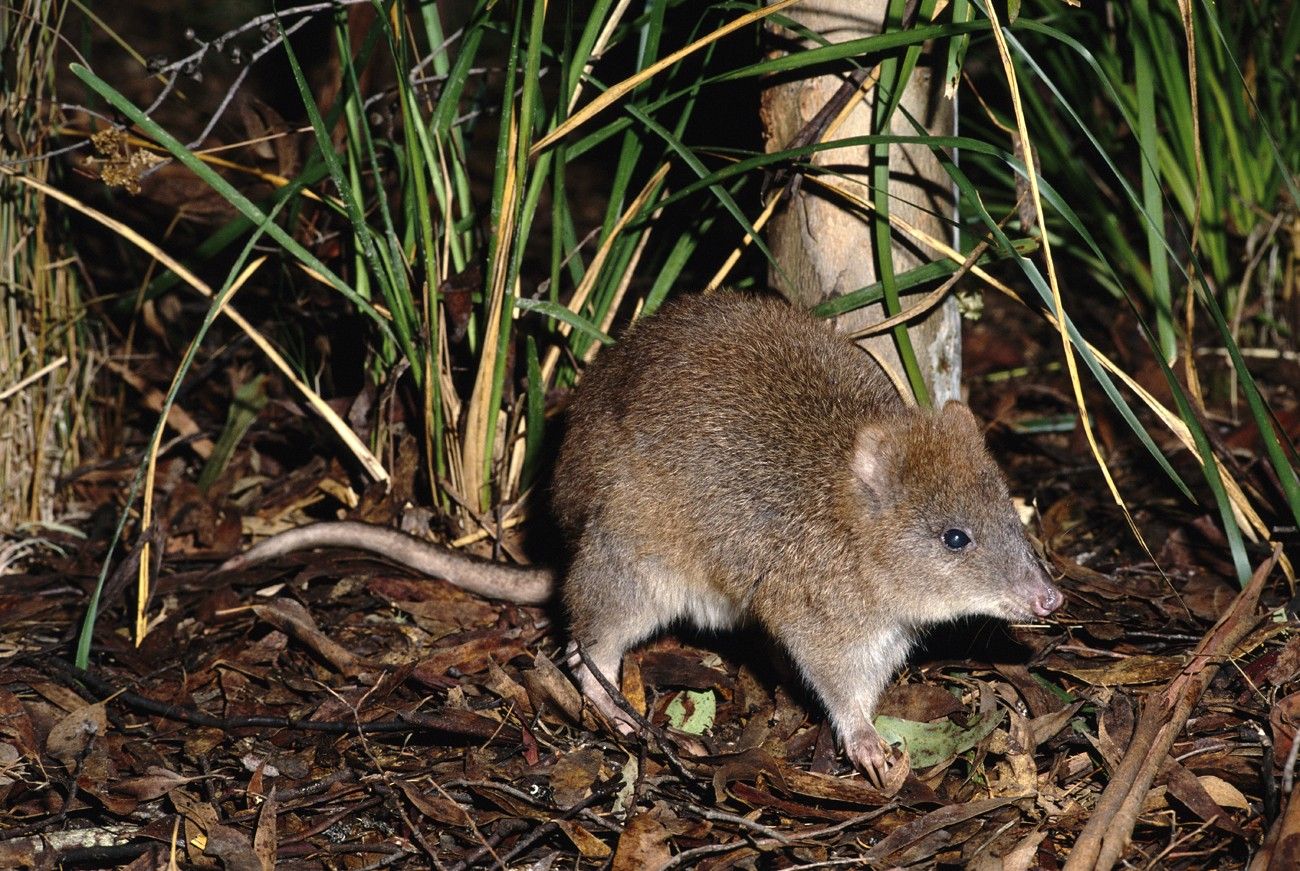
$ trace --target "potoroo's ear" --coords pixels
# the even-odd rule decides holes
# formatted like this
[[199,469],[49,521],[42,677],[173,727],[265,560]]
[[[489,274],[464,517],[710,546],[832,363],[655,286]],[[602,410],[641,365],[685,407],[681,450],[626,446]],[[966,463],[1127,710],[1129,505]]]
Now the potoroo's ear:
[[861,428],[856,439],[851,459],[851,466],[854,476],[864,487],[872,499],[873,504],[877,507],[886,504],[888,495],[893,490],[892,454],[894,435],[887,424],[869,423]]
[[948,426],[956,428],[964,428],[983,437],[983,425],[966,404],[956,400],[949,400],[944,405],[940,413],[941,420]]

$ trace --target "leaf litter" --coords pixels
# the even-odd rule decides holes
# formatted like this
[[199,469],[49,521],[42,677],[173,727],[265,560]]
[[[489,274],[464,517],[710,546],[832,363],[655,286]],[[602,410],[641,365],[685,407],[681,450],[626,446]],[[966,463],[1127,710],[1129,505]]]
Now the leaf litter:
[[[1001,386],[996,395],[972,397],[1013,480],[1031,481],[1046,509],[1027,509],[1068,605],[1050,623],[1009,627],[981,621],[938,629],[882,698],[879,727],[906,752],[912,768],[891,796],[876,790],[846,764],[815,701],[761,636],[669,635],[641,647],[627,659],[621,688],[652,726],[641,735],[622,738],[598,725],[565,672],[563,620],[558,611],[498,603],[347,553],[302,554],[237,574],[210,573],[246,531],[308,522],[302,508],[346,474],[318,459],[285,470],[245,509],[235,509],[230,485],[260,465],[255,446],[244,446],[208,498],[188,483],[184,467],[161,465],[159,479],[176,481],[163,512],[167,545],[148,635],[137,648],[125,634],[125,606],[111,598],[99,623],[92,672],[78,673],[65,658],[103,552],[103,536],[66,540],[0,586],[0,795],[0,867],[250,868],[656,868],[966,867],[985,869],[1108,867],[1118,861],[1149,868],[1293,868],[1300,815],[1282,787],[1293,778],[1300,707],[1300,643],[1285,581],[1264,545],[1253,551],[1258,578],[1239,593],[1208,518],[1154,491],[1135,501],[1135,514],[1158,546],[1159,569],[1139,556],[1085,461],[1070,464],[1070,432],[1025,441],[1009,423],[1057,402],[1038,385]],[[75,484],[86,502],[110,502],[132,471],[121,467]],[[401,520],[393,500],[369,500],[360,508],[371,521]],[[1124,484],[1134,493],[1152,479],[1135,469]]]

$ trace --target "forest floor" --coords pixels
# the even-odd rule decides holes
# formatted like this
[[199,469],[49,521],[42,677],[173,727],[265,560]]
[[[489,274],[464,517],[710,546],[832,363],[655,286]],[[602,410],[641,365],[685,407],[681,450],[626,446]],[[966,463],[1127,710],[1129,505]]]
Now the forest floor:
[[[1006,303],[995,302],[967,334],[966,365],[973,407],[989,424],[990,441],[1028,512],[1067,603],[1057,615],[1031,626],[978,621],[938,629],[889,688],[879,714],[904,721],[913,770],[894,796],[878,793],[844,761],[820,709],[762,636],[662,636],[627,657],[622,688],[654,728],[626,739],[601,728],[581,707],[562,664],[563,616],[554,610],[494,603],[357,554],[311,552],[233,574],[212,569],[257,534],[329,516],[346,469],[300,449],[317,437],[288,403],[271,403],[218,486],[201,493],[185,448],[170,451],[158,469],[160,561],[146,636],[136,645],[124,593],[135,582],[131,558],[119,562],[104,596],[87,674],[71,667],[72,647],[138,457],[88,466],[69,483],[79,504],[106,506],[63,534],[0,584],[0,867],[164,868],[173,854],[187,867],[264,868],[770,868],[885,867],[1055,868],[1118,840],[1127,867],[1243,868],[1271,831],[1295,836],[1296,824],[1276,786],[1300,711],[1296,677],[1300,646],[1283,571],[1266,571],[1243,595],[1210,509],[1187,502],[1123,437],[1097,397],[1090,397],[1117,481],[1155,562],[1144,552],[1108,492],[1075,426],[1050,426],[1074,407],[1067,380],[1052,368],[1055,336]],[[1257,447],[1224,407],[1215,422],[1248,481],[1255,481]],[[1300,436],[1294,395],[1272,396],[1293,440]],[[365,520],[399,520],[395,499],[367,500]],[[1190,458],[1162,440],[1176,469],[1194,481]],[[1254,565],[1269,565],[1267,544],[1249,548]],[[1285,370],[1260,373],[1285,385]],[[1285,838],[1273,861],[1288,862]]]

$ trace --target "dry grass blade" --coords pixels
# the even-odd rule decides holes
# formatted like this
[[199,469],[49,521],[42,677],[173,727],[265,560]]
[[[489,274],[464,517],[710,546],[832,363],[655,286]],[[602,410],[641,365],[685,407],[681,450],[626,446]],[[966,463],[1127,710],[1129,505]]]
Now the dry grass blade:
[[[753,237],[747,232],[742,240],[731,252],[713,276],[705,286],[704,292],[711,292],[721,287],[732,270],[753,241]],[[753,222],[754,230],[762,230],[775,213],[778,206],[783,198],[780,192],[776,192],[769,196],[768,201],[760,214]]]
[[483,332],[484,342],[473,388],[466,412],[465,436],[462,442],[460,493],[472,507],[474,514],[487,508],[487,465],[492,455],[493,445],[488,444],[489,416],[498,414],[499,410],[493,402],[495,374],[500,347],[498,341],[508,293],[507,282],[512,249],[505,241],[513,238],[518,196],[522,196],[516,169],[515,153],[518,146],[517,116],[511,114],[508,153],[501,158],[504,175],[502,205],[494,237],[499,240],[488,289],[490,305]]
[[[1194,188],[1195,201],[1192,216],[1191,238],[1189,246],[1192,252],[1198,251],[1201,229],[1201,202],[1205,189],[1205,162],[1202,150],[1202,143],[1197,66],[1197,48],[1194,22],[1190,0],[1177,0],[1186,42],[1186,56],[1188,67],[1188,90],[1191,107],[1192,134],[1191,138],[1195,177]],[[1204,397],[1196,367],[1192,341],[1185,342],[1183,363],[1189,392],[1199,408],[1204,409]],[[1184,317],[1184,327],[1188,337],[1195,335],[1195,275],[1189,277],[1185,294]]]
[[593,46],[590,58],[584,66],[582,75],[579,79],[567,105],[567,111],[571,114],[581,96],[583,87],[595,64],[607,48],[610,40],[630,4],[630,0],[619,0],[614,9],[609,15],[605,26],[602,30]]
[[0,391],[0,401],[3,401],[20,392],[55,370],[67,365],[69,361],[67,356],[63,355],[10,386]]

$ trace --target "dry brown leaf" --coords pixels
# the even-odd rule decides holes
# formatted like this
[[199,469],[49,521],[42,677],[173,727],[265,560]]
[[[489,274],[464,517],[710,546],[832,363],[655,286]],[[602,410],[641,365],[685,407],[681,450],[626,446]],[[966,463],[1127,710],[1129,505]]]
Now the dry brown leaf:
[[562,808],[570,808],[590,794],[590,789],[600,775],[604,755],[594,748],[582,747],[560,757],[552,768],[550,782],[556,804]]
[[405,780],[398,780],[397,784],[409,802],[423,815],[436,822],[446,825],[465,827],[472,821],[465,810],[453,802],[439,795],[431,795],[421,792],[416,786]]
[[62,685],[46,681],[31,681],[27,683],[30,688],[48,701],[65,711],[70,713],[80,709],[87,703],[84,699],[70,689]]
[[647,697],[639,659],[636,655],[625,657],[621,672],[621,688],[625,697],[634,710],[645,716],[647,711]]
[[0,801],[4,800],[6,788],[14,784],[17,778],[23,776],[26,767],[23,761],[23,756],[14,744],[7,742],[0,742]]
[[1269,713],[1269,718],[1274,746],[1275,768],[1280,768],[1290,753],[1292,745],[1296,738],[1297,728],[1300,724],[1300,692],[1289,695],[1275,701]]
[[1106,665],[1094,667],[1078,667],[1058,664],[1056,668],[1092,686],[1121,686],[1162,682],[1170,680],[1181,672],[1186,662],[1185,657],[1138,654]]
[[1014,798],[1004,797],[967,802],[941,807],[897,828],[868,851],[864,856],[877,861],[892,856],[933,835],[963,822],[983,815],[1010,803]]
[[556,824],[586,858],[602,860],[608,858],[611,852],[610,847],[582,826],[569,820],[555,820]]
[[1250,866],[1251,871],[1292,871],[1300,866],[1300,804],[1294,790],[1282,813],[1268,832],[1263,845],[1255,855]]
[[278,802],[273,788],[263,802],[259,811],[257,824],[254,832],[252,849],[260,865],[262,871],[274,871],[278,846],[277,819]]
[[124,778],[111,785],[111,790],[116,793],[130,797],[138,801],[149,801],[159,798],[172,790],[183,786],[198,779],[193,777],[184,777],[168,769],[157,766],[149,766],[144,776]]
[[1036,793],[1038,789],[1037,766],[1033,751],[1035,745],[1032,728],[1028,720],[1013,708],[1008,708],[1009,720],[1008,730],[996,729],[987,739],[990,751],[1001,754],[1003,758],[994,765],[994,776],[990,778],[990,791],[995,796],[1019,796]]
[[1250,811],[1250,803],[1241,791],[1236,787],[1216,775],[1199,775],[1197,778],[1206,792],[1215,803],[1222,807]]
[[1035,829],[1031,831],[1016,844],[1012,849],[1002,856],[982,855],[967,867],[972,871],[1027,871],[1041,867],[1038,860],[1038,847],[1047,836],[1046,832]]
[[180,814],[188,821],[192,822],[205,832],[210,825],[215,825],[219,818],[215,808],[210,804],[194,797],[184,789],[176,789],[169,794],[169,799]]
[[748,781],[755,780],[761,775],[766,775],[772,788],[786,794],[797,794],[807,797],[873,807],[885,804],[885,796],[860,777],[840,778],[829,775],[803,771],[761,750],[751,750],[732,758],[715,770],[713,781],[715,794],[720,802],[724,800],[726,786],[733,781],[742,780]]
[[473,674],[483,671],[496,658],[507,660],[525,652],[520,629],[503,628],[483,633],[464,642],[437,649],[415,666],[412,675],[428,685],[437,686],[443,677],[453,668],[465,674]]
[[489,657],[487,677],[483,685],[513,706],[520,719],[526,721],[532,718],[535,712],[527,691],[498,665],[494,658]]
[[19,698],[7,689],[0,688],[0,735],[8,738],[16,749],[24,758],[34,761],[40,757],[39,743],[31,718]]
[[[543,823],[551,820],[552,816],[549,810],[515,797],[509,793],[485,786],[473,786],[471,791],[488,802],[500,808],[508,814],[519,818],[532,820]],[[496,817],[476,812],[475,818],[480,828],[486,822],[494,821]]]
[[997,663],[994,670],[1013,686],[1027,708],[1031,720],[1057,711],[1067,706],[1067,702],[1044,686],[1029,671],[1025,665],[1016,663]]
[[1036,746],[1040,745],[1058,734],[1065,728],[1084,705],[1084,701],[1079,701],[1069,706],[1041,716],[1033,718],[1030,722]]
[[1136,723],[1134,710],[1131,699],[1121,691],[1111,692],[1099,715],[1097,736],[1090,738],[1111,770],[1120,763],[1126,747],[1132,739]]
[[1239,588],[1223,580],[1223,576],[1212,574],[1202,571],[1193,571],[1180,591],[1181,600],[1196,617],[1206,621],[1213,621],[1226,612],[1239,591]]
[[257,800],[266,794],[264,789],[263,780],[266,764],[265,759],[260,759],[254,764],[249,781],[245,789],[245,794],[250,803]]
[[535,706],[539,709],[549,702],[563,716],[573,722],[582,722],[583,700],[578,690],[549,658],[539,652],[534,656],[534,668],[521,674],[525,685]]
[[644,682],[657,687],[675,687],[699,690],[719,690],[729,698],[734,690],[735,681],[725,672],[702,662],[698,651],[663,647],[643,651],[635,658]]
[[1170,794],[1202,820],[1212,823],[1222,829],[1240,837],[1245,837],[1245,833],[1237,822],[1213,799],[1199,779],[1180,763],[1170,758],[1162,768]]
[[381,575],[368,580],[366,585],[373,594],[410,615],[416,624],[437,637],[468,629],[490,626],[495,622],[499,612],[498,606],[488,600],[467,593],[441,580],[401,577],[391,577]]
[[239,830],[229,826],[214,824],[207,828],[207,841],[204,848],[206,854],[217,857],[221,861],[225,871],[265,871],[261,860],[250,844],[246,835]]
[[107,718],[104,703],[85,704],[60,719],[49,732],[46,741],[46,752],[62,763],[71,771],[96,740],[107,731]]
[[1291,638],[1278,653],[1276,659],[1268,670],[1266,676],[1269,683],[1276,685],[1293,679],[1300,671],[1300,634]]
[[781,798],[743,782],[735,781],[728,786],[729,795],[751,808],[770,808],[791,818],[807,821],[828,821],[839,822],[862,816],[859,809],[833,809],[826,806],[801,803]]
[[650,814],[638,813],[629,820],[619,838],[612,862],[612,871],[641,871],[658,868],[668,861],[671,855],[668,843],[670,832]]
[[922,723],[931,722],[965,710],[959,699],[946,689],[930,684],[910,683],[890,686],[883,694],[876,714]]

